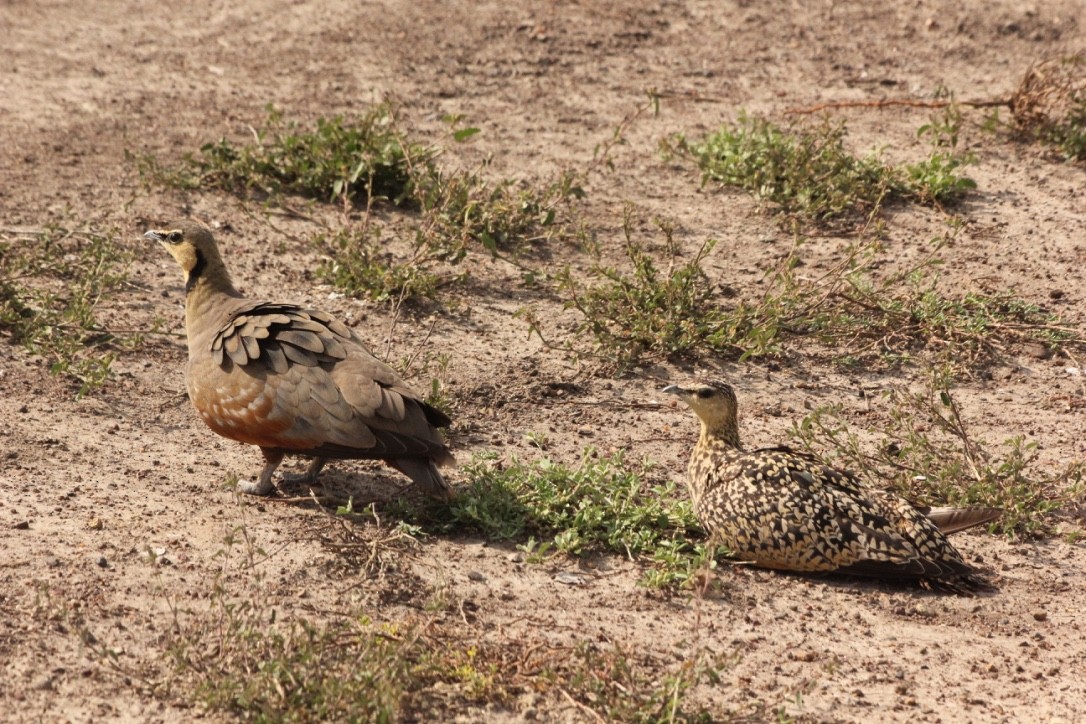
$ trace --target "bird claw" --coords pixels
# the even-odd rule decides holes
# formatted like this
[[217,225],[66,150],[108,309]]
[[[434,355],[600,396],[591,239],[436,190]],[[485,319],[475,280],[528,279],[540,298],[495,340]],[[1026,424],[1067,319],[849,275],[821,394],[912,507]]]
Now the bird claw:
[[251,482],[239,480],[236,484],[236,490],[241,493],[259,496],[267,496],[274,489],[274,485],[270,479],[268,480],[259,480]]
[[308,473],[281,473],[279,477],[282,484],[304,484],[309,485],[315,482],[316,476],[311,475]]

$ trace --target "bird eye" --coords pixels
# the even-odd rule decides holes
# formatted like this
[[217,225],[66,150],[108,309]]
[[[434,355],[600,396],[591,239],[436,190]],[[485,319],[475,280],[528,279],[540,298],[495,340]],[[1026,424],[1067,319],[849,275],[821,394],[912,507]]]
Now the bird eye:
[[179,243],[182,239],[182,233],[179,231],[171,231],[167,236],[167,240],[172,243]]
[[714,396],[714,390],[710,388],[701,388],[696,393],[699,398],[705,399]]

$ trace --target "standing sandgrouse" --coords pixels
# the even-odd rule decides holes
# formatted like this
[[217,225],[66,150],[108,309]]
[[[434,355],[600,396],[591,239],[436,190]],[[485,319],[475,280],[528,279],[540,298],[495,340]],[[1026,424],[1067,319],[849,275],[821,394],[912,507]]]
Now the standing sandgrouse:
[[352,330],[328,314],[292,304],[246,299],[234,287],[209,229],[187,221],[164,229],[147,231],[144,238],[161,243],[181,267],[185,275],[187,332],[189,357],[185,375],[189,396],[208,427],[224,437],[259,446],[267,462],[256,482],[239,482],[239,491],[266,496],[273,488],[272,474],[287,453],[311,457],[312,461],[301,481],[313,482],[327,459],[380,459],[409,477],[428,495],[446,500],[452,493],[437,467],[455,462],[437,428],[450,425],[448,416],[421,400],[389,366],[375,358]]
[[766,568],[805,572],[835,572],[879,578],[917,581],[927,587],[964,592],[988,586],[943,535],[994,520],[1002,512],[994,509],[920,508],[889,492],[865,486],[852,473],[825,466],[811,456],[783,447],[744,451],[739,440],[736,395],[731,385],[718,382],[689,388],[669,385],[661,391],[677,396],[693,409],[701,423],[701,435],[690,459],[688,485],[696,514],[709,533],[740,559]]

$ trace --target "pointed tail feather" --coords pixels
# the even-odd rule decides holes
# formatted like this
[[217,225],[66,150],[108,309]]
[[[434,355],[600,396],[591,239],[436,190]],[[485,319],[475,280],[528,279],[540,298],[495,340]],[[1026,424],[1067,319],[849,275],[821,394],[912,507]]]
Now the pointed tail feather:
[[[443,477],[432,459],[426,458],[400,458],[387,460],[387,463],[411,479],[426,494],[439,500],[449,500],[453,495],[451,488]],[[448,455],[450,463],[453,456]]]
[[972,508],[936,507],[935,508],[921,509],[925,516],[934,523],[943,534],[950,534],[994,521],[1002,515],[1003,510],[994,508]]
[[919,579],[919,583],[922,588],[935,592],[950,593],[965,597],[974,597],[980,594],[992,594],[999,590],[995,583],[986,576],[978,572],[942,578],[927,578]]

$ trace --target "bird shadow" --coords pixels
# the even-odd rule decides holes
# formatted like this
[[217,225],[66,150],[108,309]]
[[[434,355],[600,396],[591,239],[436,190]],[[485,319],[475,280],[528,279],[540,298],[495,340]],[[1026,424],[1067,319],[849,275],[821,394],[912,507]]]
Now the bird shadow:
[[283,479],[278,480],[275,492],[266,501],[331,514],[357,525],[368,525],[373,521],[404,525],[425,534],[456,537],[482,535],[488,543],[515,545],[546,526],[513,490],[500,485],[482,485],[474,483],[461,489],[449,500],[437,500],[422,493],[413,483],[399,475],[384,475],[376,468],[327,469],[312,483]]
[[888,593],[908,593],[927,598],[936,598],[948,595],[955,595],[968,598],[979,597],[989,597],[997,594],[999,590],[982,570],[973,575],[963,576],[957,580],[951,579],[946,580],[915,578],[904,578],[898,579],[858,576],[832,572],[818,573],[791,571],[765,571],[769,575],[780,576],[799,581],[818,582],[825,586],[845,593],[862,594],[877,592]]

